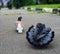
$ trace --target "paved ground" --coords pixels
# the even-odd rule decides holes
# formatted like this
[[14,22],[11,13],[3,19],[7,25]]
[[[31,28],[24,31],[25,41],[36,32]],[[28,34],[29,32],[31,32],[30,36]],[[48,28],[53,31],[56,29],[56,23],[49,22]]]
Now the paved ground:
[[[26,12],[22,13],[21,15],[0,15],[0,54],[60,54],[60,16],[55,15],[55,14],[41,13],[40,14],[34,13],[24,13]],[[27,41],[26,38],[26,31],[29,29],[27,28],[33,24],[35,25],[36,23],[40,22],[47,24],[46,25],[51,27],[55,32],[55,37],[53,42],[48,46],[44,48],[38,48],[40,49],[32,47]],[[22,16],[23,17],[24,25],[24,30],[25,30],[23,34],[17,34],[15,31],[15,27],[14,23],[17,19],[18,16]]]

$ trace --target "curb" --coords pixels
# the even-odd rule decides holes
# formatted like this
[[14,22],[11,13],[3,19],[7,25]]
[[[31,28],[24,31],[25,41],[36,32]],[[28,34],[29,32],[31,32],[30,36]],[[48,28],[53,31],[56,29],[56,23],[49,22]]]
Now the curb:
[[25,10],[32,11],[30,10],[37,11],[41,11],[50,13],[59,14],[60,14],[60,8],[32,8],[24,7]]

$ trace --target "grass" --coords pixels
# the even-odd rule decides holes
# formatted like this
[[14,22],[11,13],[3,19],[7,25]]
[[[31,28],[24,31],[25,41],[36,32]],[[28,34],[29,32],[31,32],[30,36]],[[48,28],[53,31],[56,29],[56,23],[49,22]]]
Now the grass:
[[60,4],[38,4],[40,5],[37,5],[25,6],[31,8],[33,7],[40,8],[60,8]]

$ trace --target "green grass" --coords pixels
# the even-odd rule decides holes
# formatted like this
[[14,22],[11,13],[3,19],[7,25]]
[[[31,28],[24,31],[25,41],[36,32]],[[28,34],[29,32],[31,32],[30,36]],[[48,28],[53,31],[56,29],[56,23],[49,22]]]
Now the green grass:
[[30,8],[32,7],[41,8],[60,8],[60,4],[38,4],[40,5],[37,5],[25,6]]

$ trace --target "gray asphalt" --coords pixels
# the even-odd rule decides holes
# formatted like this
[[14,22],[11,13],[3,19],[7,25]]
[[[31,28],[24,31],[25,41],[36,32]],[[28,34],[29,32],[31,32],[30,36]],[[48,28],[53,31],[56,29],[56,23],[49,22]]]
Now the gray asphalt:
[[[42,13],[37,14],[39,13],[23,13],[20,15],[0,15],[0,54],[60,54],[60,16],[54,15],[56,14]],[[53,30],[55,31],[55,36],[54,41],[50,43],[47,47],[41,48],[35,48],[33,47],[27,42],[26,37],[26,32],[28,29],[28,27],[32,26],[30,25],[35,25],[37,23],[40,22],[46,24],[46,26],[50,26],[52,29]],[[18,16],[22,16],[23,17],[24,25],[24,33],[22,34],[18,34],[15,32],[16,26],[15,28],[15,24],[14,24],[17,19]]]

